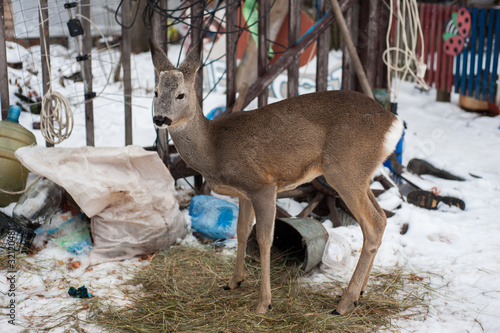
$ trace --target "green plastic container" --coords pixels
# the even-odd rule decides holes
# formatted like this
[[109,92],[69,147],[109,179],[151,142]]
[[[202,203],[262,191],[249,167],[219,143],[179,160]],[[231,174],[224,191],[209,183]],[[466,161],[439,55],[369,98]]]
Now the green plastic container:
[[[14,153],[18,148],[31,145],[36,143],[36,138],[32,133],[17,122],[19,110],[12,105],[9,113],[9,117],[5,120],[0,122],[0,189],[7,191],[14,192],[20,191],[25,189],[29,172],[17,159]],[[22,194],[13,195],[4,193],[0,191],[0,207],[4,207],[13,202],[17,202]]]

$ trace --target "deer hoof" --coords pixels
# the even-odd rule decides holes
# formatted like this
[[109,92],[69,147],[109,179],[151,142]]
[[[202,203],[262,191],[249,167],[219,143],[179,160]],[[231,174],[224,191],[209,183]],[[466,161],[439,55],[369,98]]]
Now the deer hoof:
[[272,305],[271,304],[259,303],[259,304],[256,309],[256,313],[260,314],[264,314],[268,312],[267,311],[272,309]]
[[[338,314],[343,315],[352,312],[355,308],[357,306],[358,302],[357,300],[351,301],[350,302],[344,297],[342,301],[340,302],[335,311]],[[334,314],[336,313],[331,313]]]
[[237,288],[241,286],[242,281],[239,281],[239,283],[238,281],[234,287],[231,287],[231,282],[222,288],[225,290],[232,290]]

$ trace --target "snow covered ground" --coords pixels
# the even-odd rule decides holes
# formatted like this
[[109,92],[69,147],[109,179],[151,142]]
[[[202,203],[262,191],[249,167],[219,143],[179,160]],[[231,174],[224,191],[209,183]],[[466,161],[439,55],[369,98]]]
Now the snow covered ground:
[[[438,167],[465,178],[464,182],[444,180],[429,176],[413,179],[424,189],[437,188],[442,195],[453,195],[465,201],[466,209],[442,207],[434,211],[426,210],[398,200],[395,191],[382,195],[379,200],[384,208],[393,209],[401,202],[401,208],[394,210],[397,214],[389,219],[383,242],[375,262],[376,269],[382,271],[398,266],[410,272],[416,272],[428,282],[431,290],[429,312],[425,317],[396,323],[406,332],[500,332],[500,117],[484,117],[464,111],[458,107],[458,96],[452,95],[452,103],[435,103],[435,90],[423,94],[410,83],[403,83],[398,99],[400,118],[407,123],[403,159],[404,166],[412,158],[422,158]],[[79,305],[67,295],[67,286],[87,286],[94,295],[113,298],[119,304],[126,304],[124,291],[114,287],[132,275],[131,268],[145,264],[135,259],[89,267],[86,255],[76,256],[55,247],[50,247],[28,259],[33,265],[31,271],[16,271],[16,327],[9,325],[6,307],[0,309],[0,332],[20,332],[27,327],[31,331],[49,327],[67,315],[67,324],[63,327],[54,327],[50,331],[61,332],[75,325],[72,315]],[[151,101],[153,85],[153,69],[148,53],[133,56],[134,72],[133,123],[134,145],[151,146],[156,138],[151,119]],[[124,145],[123,106],[120,83],[110,83],[102,97],[95,100],[96,146],[120,146]],[[347,281],[356,262],[362,242],[361,231],[357,225],[335,228],[327,221],[325,225],[332,236],[345,247],[344,259],[335,272],[324,264],[310,279],[317,281],[327,279],[336,274]],[[85,145],[85,126],[83,109],[81,105],[75,112],[75,128],[71,137],[59,146],[76,147]],[[225,103],[225,95],[214,92],[203,102],[206,112]],[[0,301],[3,307],[12,299],[7,296],[9,285],[5,279],[0,279]],[[55,81],[54,89],[70,95],[83,90],[81,83],[64,88]],[[23,112],[20,123],[30,130],[37,117]],[[81,266],[73,270],[67,268],[68,259],[81,262]],[[80,324],[89,332],[101,332],[99,327]],[[282,201],[280,205],[288,205],[300,209],[298,202]],[[33,130],[40,145],[44,142],[39,130]],[[408,233],[401,235],[400,230],[404,224],[409,224]],[[0,210],[10,214],[14,204]],[[337,62],[340,54],[332,53],[330,59]],[[36,87],[39,77],[31,77],[31,83]],[[171,59],[176,59],[175,50],[171,50]],[[132,287],[128,292],[141,292]],[[194,244],[192,236],[187,243]]]

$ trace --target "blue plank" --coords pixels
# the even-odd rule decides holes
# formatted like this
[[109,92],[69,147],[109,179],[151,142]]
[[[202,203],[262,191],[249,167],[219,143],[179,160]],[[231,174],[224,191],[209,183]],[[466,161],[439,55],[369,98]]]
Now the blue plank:
[[469,47],[470,53],[470,64],[468,74],[467,93],[468,97],[473,95],[473,86],[475,75],[475,64],[476,50],[477,28],[477,20],[478,8],[474,7],[471,14],[472,18],[470,33],[470,43]]
[[495,35],[495,45],[493,49],[494,50],[493,57],[493,64],[490,73],[492,73],[490,80],[489,97],[489,102],[493,103],[495,100],[495,91],[496,79],[498,68],[499,49],[500,35],[500,10],[495,10],[496,14]]
[[481,86],[483,69],[482,67],[483,61],[484,38],[484,34],[486,22],[485,17],[486,13],[486,9],[480,9],[479,22],[479,31],[478,44],[479,42],[478,49],[478,59],[476,72],[475,95],[475,99],[480,99]]
[[[486,58],[485,71],[489,71],[491,63],[493,35],[495,21],[494,20],[496,12],[495,10],[490,10],[489,13],[488,26],[487,43]],[[482,100],[487,100],[488,82],[488,75],[484,75],[482,81]]]

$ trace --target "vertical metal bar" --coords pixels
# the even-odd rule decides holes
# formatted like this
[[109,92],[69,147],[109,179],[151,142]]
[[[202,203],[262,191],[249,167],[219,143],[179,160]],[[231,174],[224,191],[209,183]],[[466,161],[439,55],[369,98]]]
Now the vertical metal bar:
[[[320,35],[316,42],[317,48],[317,59],[316,82],[316,91],[326,91],[328,83],[328,56],[330,48],[330,29],[328,29]],[[322,18],[330,8],[330,2],[327,0],[319,0],[318,20]]]
[[[49,91],[50,87],[50,39],[48,13],[48,0],[40,0],[39,4],[40,14],[39,12],[40,32],[40,41],[41,59],[43,95],[45,96]],[[53,147],[54,145],[50,143],[46,142],[46,147]]]
[[[488,27],[487,39],[486,60],[485,69],[489,69],[491,64],[492,54],[493,35],[495,18],[495,13],[499,14],[496,10],[491,10],[489,14]],[[488,84],[488,76],[484,74],[483,78],[482,89],[482,100],[486,100],[487,96]]]
[[[478,59],[476,71],[475,84],[475,98],[480,100],[481,85],[483,73],[482,65],[483,65],[483,59],[484,39],[484,35],[486,22],[485,17],[486,13],[486,9],[480,9],[479,26],[478,49]],[[485,69],[484,74],[487,74]]]
[[133,141],[132,124],[132,100],[131,93],[132,95],[131,74],[131,63],[130,59],[131,55],[131,48],[130,31],[129,27],[130,23],[131,0],[124,0],[121,7],[122,21],[122,46],[121,50],[123,74],[124,94],[125,129],[125,145],[131,145]]
[[496,13],[495,36],[495,42],[493,50],[494,50],[493,57],[494,55],[493,61],[492,68],[490,72],[491,73],[490,77],[489,96],[489,102],[492,103],[495,101],[495,87],[496,83],[498,66],[500,44],[500,10],[494,10]]
[[[162,18],[160,12],[157,10],[155,10],[152,17],[152,39],[159,45],[166,54],[168,54],[167,45],[167,36],[166,31],[162,24]],[[160,158],[164,164],[168,166],[169,155],[168,142],[168,133],[167,129],[157,129],[157,152]],[[160,9],[167,9],[168,1],[166,0],[160,0],[159,5]],[[155,87],[158,83],[159,79],[159,73],[155,72]]]
[[7,118],[9,109],[10,101],[9,91],[7,63],[6,50],[5,22],[4,0],[0,0],[0,87],[1,109],[1,119],[3,120]]
[[[259,77],[265,74],[267,70],[268,66],[268,55],[269,49],[267,40],[269,24],[269,0],[260,0],[258,9],[259,15],[258,30],[259,34],[258,39],[258,75]],[[263,93],[258,96],[258,106],[261,107],[267,105],[268,93],[267,86]]]
[[[89,55],[88,59],[82,62],[82,69],[85,86],[85,104],[86,126],[86,140],[87,146],[95,146],[94,131],[93,96],[92,98],[93,90],[92,67],[92,59],[90,55],[92,50],[92,38],[90,22],[86,19],[82,20],[82,25],[84,32],[82,50],[83,54],[87,54]],[[90,20],[90,0],[81,0],[81,15]]]
[[238,33],[236,32],[238,28],[237,23],[237,9],[238,5],[236,2],[232,3],[230,1],[226,9],[226,30],[229,34],[226,34],[226,104],[226,110],[230,113],[236,100],[236,94],[237,86],[236,88],[237,56],[237,49]]
[[[191,0],[191,16],[192,14],[191,23],[191,37],[192,43],[199,41],[203,43],[202,39],[203,37],[202,30],[204,9],[203,5],[204,1]],[[199,68],[195,81],[195,88],[200,105],[203,110],[203,68]],[[204,49],[202,44],[201,50]],[[203,52],[201,51],[201,55]]]
[[[289,16],[288,27],[289,31],[288,36],[288,46],[289,48],[294,46],[300,37],[301,19],[301,0],[289,0]],[[299,68],[300,66],[300,56],[292,62],[292,63],[288,68],[288,75],[287,96],[288,98],[293,97],[298,95]]]
[[472,10],[472,20],[470,34],[471,38],[470,45],[469,51],[470,49],[470,64],[468,74],[467,93],[468,97],[473,95],[475,75],[475,70],[476,50],[477,28],[477,14],[478,12],[475,6]]

